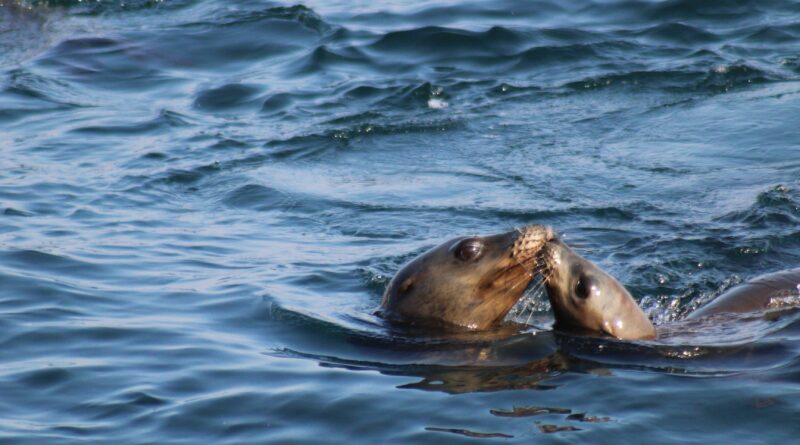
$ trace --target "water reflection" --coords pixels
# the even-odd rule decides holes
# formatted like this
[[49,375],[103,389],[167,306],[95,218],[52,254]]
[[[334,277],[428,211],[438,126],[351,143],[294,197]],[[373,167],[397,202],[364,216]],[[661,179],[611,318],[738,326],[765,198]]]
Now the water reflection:
[[[550,331],[541,331],[513,323],[485,332],[427,332],[393,328],[381,334],[348,332],[339,340],[358,348],[358,359],[310,354],[286,348],[269,352],[273,355],[316,360],[321,366],[354,370],[374,370],[386,375],[409,377],[414,380],[397,388],[457,394],[514,390],[556,390],[564,384],[561,375],[591,374],[607,378],[624,371],[643,371],[695,377],[736,376],[743,371],[758,371],[787,365],[793,361],[794,350],[789,343],[775,341],[753,341],[752,334],[760,330],[759,338],[780,331],[791,333],[800,329],[800,311],[792,309],[780,316],[773,312],[722,319],[676,322],[660,327],[661,337],[657,341],[627,342],[609,338],[573,335]],[[492,412],[498,416],[525,416],[545,407]],[[739,330],[738,342],[721,334],[735,328]],[[584,416],[580,420],[590,422],[600,419]]]

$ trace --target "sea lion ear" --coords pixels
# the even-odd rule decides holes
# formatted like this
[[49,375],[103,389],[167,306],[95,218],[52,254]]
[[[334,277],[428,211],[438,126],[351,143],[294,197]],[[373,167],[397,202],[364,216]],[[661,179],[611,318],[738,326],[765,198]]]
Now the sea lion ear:
[[400,293],[404,293],[411,289],[414,285],[416,281],[416,275],[411,275],[413,276],[409,277],[401,283],[398,289],[399,294]]

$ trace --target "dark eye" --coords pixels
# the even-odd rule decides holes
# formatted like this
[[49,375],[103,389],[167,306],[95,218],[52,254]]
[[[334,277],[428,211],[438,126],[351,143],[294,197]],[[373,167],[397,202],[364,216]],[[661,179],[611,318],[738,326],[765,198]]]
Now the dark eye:
[[455,256],[463,261],[471,261],[477,259],[481,255],[483,247],[483,241],[477,238],[472,238],[461,241],[457,246],[455,250]]
[[583,299],[587,299],[590,295],[593,286],[592,282],[588,277],[582,276],[577,282],[575,286],[575,295],[579,298]]

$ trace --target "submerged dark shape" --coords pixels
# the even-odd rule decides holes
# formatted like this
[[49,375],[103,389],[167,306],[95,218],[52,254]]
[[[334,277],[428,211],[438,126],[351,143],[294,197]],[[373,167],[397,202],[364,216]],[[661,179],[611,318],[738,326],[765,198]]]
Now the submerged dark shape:
[[540,225],[531,225],[520,230],[516,230],[497,235],[454,238],[434,248],[406,264],[394,277],[385,291],[380,311],[382,316],[394,322],[456,326],[472,329],[486,329],[499,323],[521,297],[533,277],[538,254],[542,246],[553,235],[550,229]]
[[557,352],[529,362],[515,365],[500,365],[491,362],[483,365],[476,365],[456,367],[432,367],[422,372],[417,371],[421,380],[398,386],[398,388],[428,391],[438,391],[450,394],[461,394],[477,392],[488,392],[518,389],[543,391],[554,390],[559,385],[546,383],[547,379],[564,372],[572,366],[575,370],[584,364],[578,360],[574,360],[564,354]]

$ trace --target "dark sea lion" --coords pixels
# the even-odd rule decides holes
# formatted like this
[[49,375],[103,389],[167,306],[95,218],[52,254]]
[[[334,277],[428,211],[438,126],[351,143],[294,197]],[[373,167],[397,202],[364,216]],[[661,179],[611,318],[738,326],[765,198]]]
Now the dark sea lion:
[[454,238],[428,251],[405,265],[393,278],[385,291],[379,313],[385,318],[395,322],[457,326],[474,330],[486,329],[499,323],[521,297],[533,277],[538,255],[545,242],[553,236],[550,229],[540,225],[532,225],[524,228],[497,235]]
[[591,262],[578,255],[559,239],[552,238],[544,245],[540,254],[543,267],[543,280],[554,313],[556,330],[590,333],[603,333],[621,339],[629,340],[638,339],[652,339],[656,337],[656,329],[626,289],[613,277]]
[[776,309],[787,306],[797,306],[800,302],[800,268],[787,270],[763,275],[732,288],[710,302],[688,315],[686,319],[697,319],[723,313],[740,313]]

